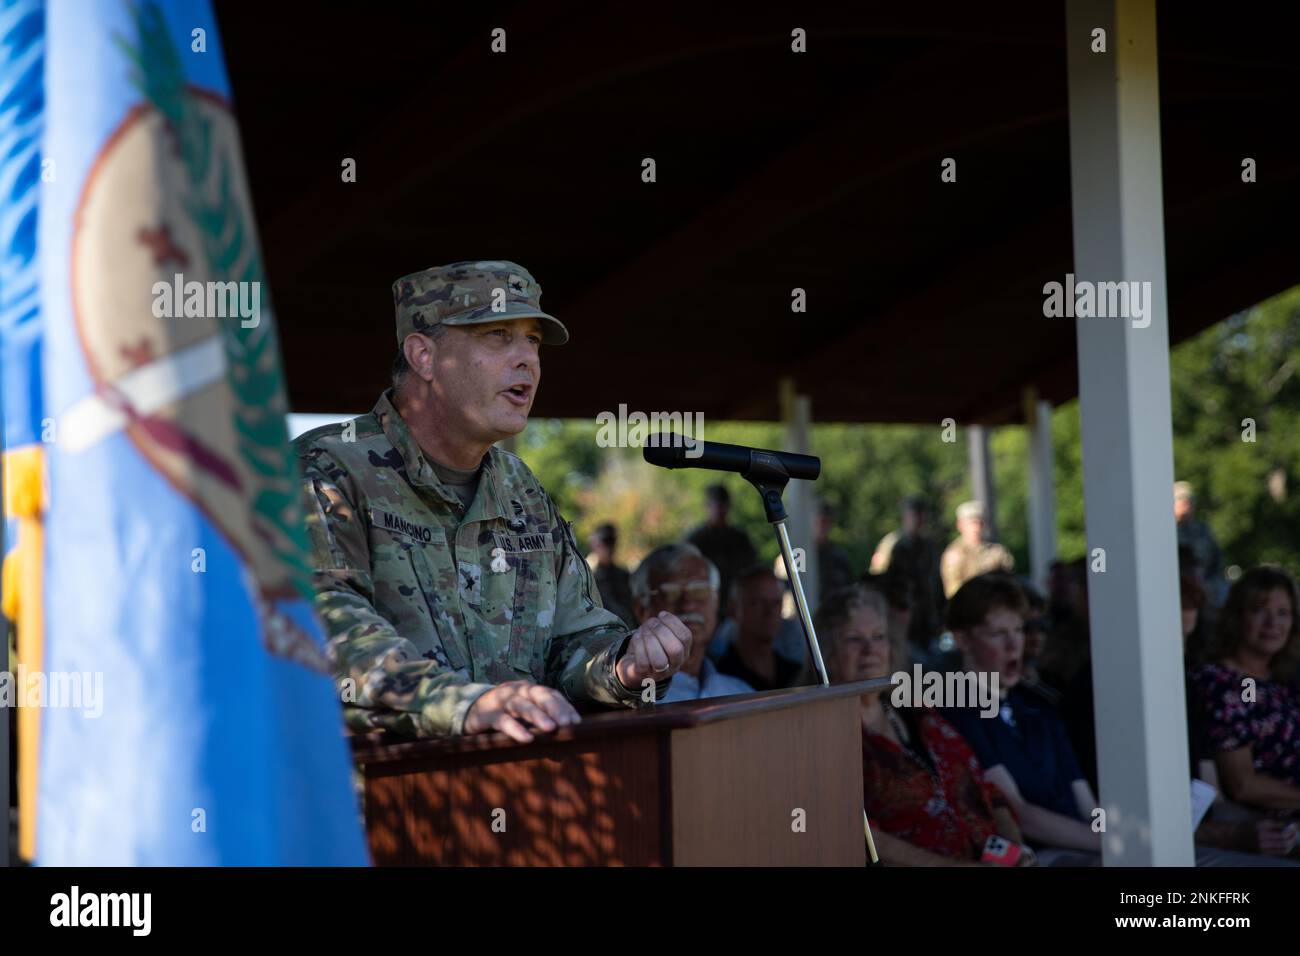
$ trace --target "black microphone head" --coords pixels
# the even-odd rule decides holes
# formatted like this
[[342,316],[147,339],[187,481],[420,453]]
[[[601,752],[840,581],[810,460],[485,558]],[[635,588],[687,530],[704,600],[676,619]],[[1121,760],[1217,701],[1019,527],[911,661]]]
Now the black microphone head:
[[668,468],[681,467],[686,449],[679,442],[661,443],[654,445],[647,442],[643,446],[643,457],[646,462],[655,465]]

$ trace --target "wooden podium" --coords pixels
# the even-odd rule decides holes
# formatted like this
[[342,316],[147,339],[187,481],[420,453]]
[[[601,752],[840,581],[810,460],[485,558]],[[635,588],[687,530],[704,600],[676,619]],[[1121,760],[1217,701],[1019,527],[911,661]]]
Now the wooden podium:
[[418,741],[377,735],[353,737],[354,758],[363,777],[367,838],[375,865],[865,865],[862,810],[862,755],[859,700],[864,684],[844,684],[659,705],[651,709],[589,712],[580,724],[521,745],[500,734]]

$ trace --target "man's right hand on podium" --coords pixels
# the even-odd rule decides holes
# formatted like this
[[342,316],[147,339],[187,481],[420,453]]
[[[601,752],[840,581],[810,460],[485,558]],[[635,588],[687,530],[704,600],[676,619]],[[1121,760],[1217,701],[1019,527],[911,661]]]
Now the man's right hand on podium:
[[470,734],[496,730],[524,744],[534,740],[529,727],[548,733],[558,727],[579,723],[579,714],[561,692],[549,687],[521,680],[502,683],[478,697],[470,707],[463,725],[463,733]]

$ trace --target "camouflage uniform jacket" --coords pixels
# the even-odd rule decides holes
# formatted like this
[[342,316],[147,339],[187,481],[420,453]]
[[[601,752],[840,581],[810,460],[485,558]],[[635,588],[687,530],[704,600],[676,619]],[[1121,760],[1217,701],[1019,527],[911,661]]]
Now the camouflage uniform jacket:
[[947,548],[941,557],[940,570],[944,588],[944,596],[949,599],[965,582],[978,575],[994,571],[1014,571],[1014,557],[1001,544],[985,541],[974,547],[967,545],[963,538],[957,537]]
[[[493,446],[484,458],[476,495],[467,510],[437,477],[386,392],[370,415],[309,431],[293,443],[304,468],[304,488],[319,613],[324,623],[349,725],[356,730],[386,729],[419,736],[460,734],[471,703],[497,683],[523,678],[557,688],[571,700],[640,707],[642,695],[622,686],[613,668],[630,635],[624,623],[604,607],[568,525],[525,463]],[[666,692],[667,681],[656,686],[655,700]]]

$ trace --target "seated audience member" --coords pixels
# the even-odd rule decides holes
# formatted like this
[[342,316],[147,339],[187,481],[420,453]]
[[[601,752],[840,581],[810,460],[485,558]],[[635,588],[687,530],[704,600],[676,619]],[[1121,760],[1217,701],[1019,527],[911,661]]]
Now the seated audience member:
[[[864,801],[881,861],[892,865],[978,866],[991,838],[1002,837],[1007,849],[1023,866],[1034,859],[1019,843],[1021,834],[1004,798],[984,781],[983,768],[960,735],[934,709],[893,707],[888,689],[862,696]],[[888,606],[880,592],[859,585],[837,590],[824,598],[816,613],[816,631],[831,678],[838,683],[889,677],[906,645],[906,631],[900,641],[891,641],[887,631]]]
[[1038,664],[1044,643],[1051,631],[1051,619],[1049,615],[1047,598],[1026,578],[1018,578],[1026,599],[1028,611],[1023,630],[1025,637],[1024,643],[1022,684],[1028,688],[1033,688],[1053,703],[1059,703],[1059,694],[1052,688],[1041,682]]
[[[803,628],[798,616],[796,603],[787,576],[782,558],[778,554],[773,563],[773,572],[782,588],[782,620],[772,646],[778,655],[802,668],[808,668],[809,675],[814,673]],[[732,645],[736,631],[736,619],[726,615],[720,621],[708,650],[708,656],[716,662],[724,656]],[[807,681],[799,680],[796,684],[815,683],[815,676]],[[725,607],[721,607],[720,614],[725,614]]]
[[[1275,859],[1262,859],[1257,853],[1272,858],[1287,856],[1296,845],[1296,826],[1280,820],[1256,818],[1248,814],[1237,814],[1247,819],[1214,820],[1211,815],[1201,821],[1194,835],[1197,866],[1248,865],[1278,865]],[[1190,673],[1195,664],[1192,640],[1199,627],[1199,614],[1205,600],[1204,592],[1194,574],[1184,570],[1180,575],[1181,630],[1184,665],[1188,672],[1186,702],[1189,773],[1218,788],[1217,775],[1214,771],[1213,752],[1195,695]],[[1090,665],[1076,679],[1064,697],[1063,714],[1077,755],[1091,785],[1097,787],[1096,748],[1091,669]]]
[[[1094,804],[1093,785],[1083,777],[1060,719],[1047,699],[1023,686],[1017,656],[1023,654],[1015,605],[1014,581],[1004,575],[992,574],[971,580],[966,587],[979,586],[965,596],[955,595],[949,611],[949,623],[962,650],[967,669],[999,673],[1000,690],[1007,692],[999,719],[982,719],[975,710],[952,712],[952,718],[989,770],[988,778],[1006,792],[1018,814],[1028,839],[1071,850],[1094,850],[1091,854],[1067,853],[1055,848],[1039,851],[1043,863],[1095,863],[1099,840],[1088,825]],[[1274,857],[1287,855],[1295,845],[1295,828],[1279,821],[1251,821],[1235,824],[1202,821],[1195,834],[1197,866],[1237,866],[1290,865]],[[1079,699],[1092,700],[1090,671],[1085,671],[1086,685]]]
[[1096,801],[1091,788],[1078,765],[1063,724],[1054,707],[1042,697],[1018,685],[1023,675],[1024,620],[1028,608],[1021,588],[1010,574],[992,571],[969,579],[951,596],[946,621],[962,654],[965,671],[997,676],[1001,703],[998,717],[983,717],[978,707],[945,710],[944,714],[962,734],[986,769],[986,779],[1000,790],[1013,807],[1025,835],[1032,843],[1047,848],[1038,852],[1041,864],[1099,864],[1100,835],[1089,826]]
[[896,661],[901,669],[910,668],[914,660],[928,666],[924,650],[910,643],[909,639],[913,609],[910,582],[901,575],[887,572],[883,574],[864,575],[861,584],[864,588],[878,592],[885,600],[888,610],[887,629],[892,647],[896,653]]
[[1059,621],[1065,620],[1070,614],[1070,600],[1069,596],[1070,582],[1069,562],[1058,558],[1051,561],[1049,565],[1047,585],[1049,614],[1054,624]]
[[[1192,677],[1207,650],[1204,621],[1209,598],[1194,571],[1184,570],[1180,575],[1184,658],[1188,673],[1186,685],[1189,750],[1189,763],[1193,774],[1221,789],[1214,757],[1214,748],[1198,698],[1197,681]],[[1280,857],[1295,857],[1300,839],[1300,826],[1294,821],[1251,815],[1244,819],[1217,820],[1212,810],[1209,818],[1202,821],[1195,834],[1198,865],[1212,865],[1219,861],[1212,857],[1206,859],[1209,848],[1267,855],[1270,865],[1281,865]],[[1242,816],[1240,807],[1231,807],[1228,816]],[[1265,861],[1249,856],[1250,865],[1259,865]]]
[[[1181,543],[1178,547],[1178,560],[1180,581],[1185,579],[1193,581],[1200,598],[1197,608],[1197,626],[1187,642],[1189,657],[1197,666],[1205,663],[1210,644],[1217,628],[1217,609],[1210,603],[1210,593],[1198,567],[1195,551],[1188,545]],[[1183,612],[1188,612],[1186,603]]]
[[671,544],[654,549],[641,563],[631,578],[633,610],[639,624],[665,611],[674,614],[691,632],[692,644],[686,661],[674,676],[666,692],[656,703],[751,693],[753,689],[742,680],[720,673],[706,655],[709,637],[713,633],[717,618],[719,571],[695,546],[688,544]]
[[756,690],[762,691],[795,686],[799,683],[804,667],[775,652],[774,642],[782,626],[782,589],[773,571],[765,565],[753,565],[738,574],[733,585],[729,613],[736,623],[731,644],[717,662],[718,671],[740,678]]
[[1088,600],[1088,571],[1086,558],[1080,558],[1065,564],[1052,601],[1052,628],[1044,638],[1036,666],[1042,682],[1060,692],[1064,692],[1075,679],[1088,667],[1090,650],[1090,616]]
[[[1182,647],[1185,676],[1185,700],[1187,719],[1189,766],[1192,774],[1217,785],[1217,775],[1213,774],[1213,750],[1207,734],[1202,710],[1198,702],[1191,673],[1204,662],[1205,642],[1202,632],[1202,611],[1208,597],[1196,575],[1183,570],[1180,574],[1180,594]],[[1212,772],[1208,775],[1201,773],[1203,768]]]
[[[808,650],[807,638],[798,614],[797,604],[782,556],[778,554],[772,562],[772,570],[780,585],[782,593],[782,622],[772,645],[777,654],[808,669],[807,673],[814,675],[809,681],[797,680],[796,684],[816,682],[815,671]],[[734,627],[735,621],[729,618],[729,623]],[[810,614],[815,610],[809,607]]]
[[[1090,659],[1063,694],[1060,708],[1076,755],[1088,781],[1095,791],[1098,785],[1092,672]],[[1198,626],[1199,609],[1204,600],[1204,593],[1195,577],[1184,570],[1180,575],[1181,630],[1184,667],[1189,673],[1194,663],[1191,640]],[[1189,766],[1191,774],[1217,786],[1216,781],[1200,773],[1203,761],[1213,761],[1205,734],[1199,706],[1195,704],[1189,675],[1186,685],[1187,690],[1186,707],[1188,735]]]
[[1234,584],[1219,615],[1217,635],[1209,663],[1193,670],[1190,680],[1213,752],[1218,778],[1226,795],[1235,802],[1264,810],[1300,810],[1300,698],[1290,684],[1300,655],[1300,620],[1296,581],[1281,568],[1259,567],[1248,571]]
[[1206,590],[1193,570],[1180,570],[1180,603],[1182,619],[1183,646],[1185,663],[1189,669],[1203,665],[1208,649],[1207,607],[1208,597]]

